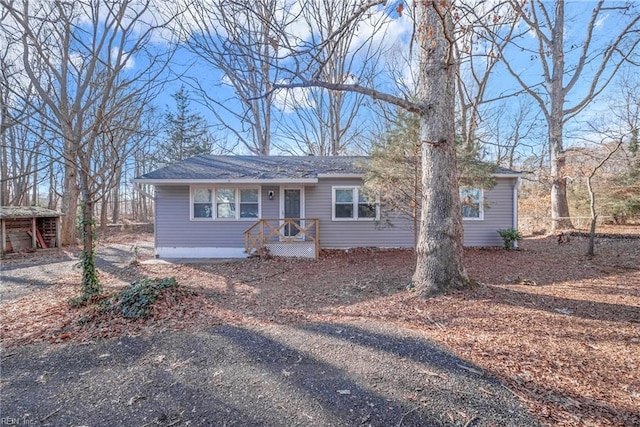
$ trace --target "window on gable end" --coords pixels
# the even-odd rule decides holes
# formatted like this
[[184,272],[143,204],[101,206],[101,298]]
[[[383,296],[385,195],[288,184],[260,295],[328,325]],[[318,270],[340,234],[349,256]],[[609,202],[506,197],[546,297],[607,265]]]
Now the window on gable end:
[[462,209],[462,216],[464,220],[483,220],[483,193],[482,189],[472,188],[460,188],[460,194]]

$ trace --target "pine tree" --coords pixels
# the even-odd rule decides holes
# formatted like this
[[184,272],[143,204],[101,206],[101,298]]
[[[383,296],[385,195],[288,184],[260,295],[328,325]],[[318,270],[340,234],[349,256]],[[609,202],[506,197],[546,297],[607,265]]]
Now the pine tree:
[[[417,241],[418,226],[422,194],[421,171],[421,148],[419,142],[419,116],[400,108],[385,135],[381,136],[378,141],[373,142],[370,154],[371,160],[365,180],[368,193],[379,195],[381,204],[386,208],[403,213],[413,220],[414,234],[414,245]],[[463,138],[459,137],[456,140],[456,153],[460,185],[478,187],[489,189],[496,183],[491,174],[496,171],[496,165],[481,161],[482,151],[479,144],[465,144]]]
[[200,154],[211,153],[215,142],[207,127],[206,120],[200,114],[191,112],[189,107],[191,101],[183,85],[179,91],[173,94],[172,97],[175,101],[176,105],[176,113],[168,112],[166,115],[165,129],[166,139],[159,144],[155,155],[156,161],[162,164],[166,164],[185,159]]

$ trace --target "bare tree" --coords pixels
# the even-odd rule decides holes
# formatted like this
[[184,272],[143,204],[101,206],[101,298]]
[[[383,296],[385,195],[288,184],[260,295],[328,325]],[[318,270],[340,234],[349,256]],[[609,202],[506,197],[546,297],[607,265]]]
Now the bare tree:
[[200,78],[190,79],[191,84],[199,90],[203,97],[203,102],[217,118],[220,124],[233,134],[252,154],[268,155],[271,151],[275,109],[271,83],[278,80],[279,47],[277,35],[272,32],[274,27],[286,24],[288,11],[281,0],[265,0],[257,2],[226,0],[212,2],[205,0],[193,0],[190,4],[181,23],[181,36],[185,41],[184,46],[197,57],[198,67],[208,66],[213,75],[218,76],[203,84]]
[[540,122],[541,114],[532,103],[520,97],[517,105],[511,101],[499,103],[487,113],[483,134],[478,136],[480,143],[490,152],[489,156],[493,159],[498,166],[510,168],[522,167],[522,159],[540,152],[540,141],[545,139],[542,130],[543,126]]
[[[297,43],[290,56],[296,63],[288,68],[289,73],[282,83],[274,85],[274,90],[314,87],[360,93],[378,101],[390,103],[418,115],[420,122],[419,141],[415,142],[421,146],[422,182],[422,199],[420,229],[416,250],[417,262],[413,282],[417,290],[424,296],[451,289],[467,287],[470,283],[463,264],[462,228],[461,209],[457,179],[455,132],[455,99],[454,88],[457,69],[453,52],[454,36],[454,10],[451,1],[427,1],[415,3],[415,36],[419,72],[418,99],[409,99],[357,82],[330,82],[322,79],[317,70],[325,63],[314,59],[320,57],[318,53],[330,45],[326,39],[320,44],[309,45]],[[403,14],[403,2],[394,2],[385,8],[386,1],[366,1],[361,3],[352,12],[347,20],[339,25],[329,39],[341,37],[343,28],[371,13]],[[286,32],[283,28],[278,34],[286,40]],[[294,44],[284,42],[288,47]]]
[[[563,138],[565,124],[585,109],[599,95],[605,90],[618,70],[634,56],[640,41],[639,32],[640,14],[636,5],[629,3],[607,3],[601,0],[596,3],[583,25],[576,26],[570,38],[565,37],[567,14],[563,0],[551,2],[510,0],[511,7],[517,12],[523,27],[511,27],[508,31],[496,33],[496,45],[505,46],[499,53],[506,68],[526,93],[534,99],[542,111],[547,122],[550,151],[551,197],[551,211],[554,228],[571,228],[565,169],[566,161],[565,144]],[[580,10],[575,13],[584,17],[584,3],[573,3]],[[523,53],[531,58],[526,68],[522,67]],[[606,36],[601,36],[597,31],[602,24],[606,27]],[[537,62],[535,73],[529,69]],[[533,42],[536,46],[530,46],[528,42]],[[582,34],[581,38],[576,37],[578,33]]]
[[517,95],[512,92],[501,93],[490,97],[488,95],[491,79],[494,70],[500,62],[499,53],[511,40],[501,40],[488,36],[505,27],[512,28],[516,23],[513,11],[503,5],[481,2],[470,5],[460,4],[455,12],[458,22],[455,28],[455,35],[454,52],[458,69],[456,79],[456,87],[458,123],[457,133],[461,139],[461,149],[471,155],[478,153],[482,147],[478,132],[484,120],[484,110],[488,104]]
[[[640,127],[640,79],[636,73],[623,73],[620,77],[606,114],[601,116],[606,126],[601,126],[601,133],[608,135],[611,141],[622,140],[623,142],[620,148],[602,168],[599,176],[607,178],[601,180],[599,198],[604,201],[610,214],[613,214],[616,223],[624,223],[628,215],[638,215],[640,211],[640,154],[638,150]],[[604,152],[601,157],[605,156]]]
[[[103,196],[104,182],[112,179],[111,170],[116,169],[126,155],[127,132],[134,133],[139,115],[162,84],[164,72],[173,52],[165,42],[154,51],[156,33],[163,25],[161,12],[153,10],[150,0],[89,0],[70,2],[17,3],[6,0],[0,0],[0,4],[11,15],[12,25],[3,26],[3,37],[20,41],[23,71],[45,106],[40,121],[61,139],[60,155],[64,164],[65,186],[62,203],[66,218],[63,228],[63,242],[69,244],[75,242],[75,222],[79,196],[82,195],[83,257],[82,300],[92,299],[101,289],[96,276],[93,251],[94,204]],[[18,98],[24,94],[13,92]]]
[[[319,78],[327,82],[338,83],[357,82],[371,85],[376,76],[379,62],[389,49],[384,43],[383,28],[386,18],[382,16],[372,16],[364,26],[359,21],[353,21],[343,28],[344,37],[336,38],[329,37],[338,29],[339,24],[346,22],[353,10],[360,2],[356,0],[319,0],[305,3],[301,13],[309,34],[310,44],[315,45],[325,42],[326,48],[318,51],[315,59],[324,65],[317,70]],[[285,145],[277,147],[284,151],[294,151],[323,156],[329,155],[336,156],[362,147],[366,130],[361,114],[367,98],[361,94],[317,88],[307,88],[298,92],[284,91],[278,94],[283,101],[286,119],[281,129],[285,137]]]
[[[41,142],[38,138],[38,132],[42,132],[43,128],[34,117],[35,108],[30,103],[41,104],[35,95],[32,87],[21,79],[19,67],[15,66],[16,58],[16,42],[1,37],[0,42],[2,49],[0,56],[0,155],[2,165],[0,175],[0,205],[25,205],[37,203],[37,175],[41,167],[40,163],[41,159],[39,155]],[[28,102],[23,101],[12,93],[16,88],[20,88]],[[0,22],[4,23],[10,19],[5,13],[0,18]]]
[[614,154],[621,146],[623,142],[623,138],[614,144],[612,148],[608,148],[608,152],[606,154],[587,174],[587,187],[590,199],[589,205],[591,218],[590,229],[590,235],[587,252],[587,256],[594,256],[595,252],[595,234],[598,215],[597,213],[596,206],[595,193],[593,187],[593,179],[598,171]]

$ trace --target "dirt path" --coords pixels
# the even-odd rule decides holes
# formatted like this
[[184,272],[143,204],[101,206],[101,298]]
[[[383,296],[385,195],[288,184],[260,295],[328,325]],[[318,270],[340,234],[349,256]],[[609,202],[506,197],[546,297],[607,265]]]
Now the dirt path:
[[292,326],[243,327],[223,326],[200,332],[173,332],[144,337],[126,337],[78,345],[54,346],[35,345],[12,348],[2,355],[2,419],[17,420],[25,425],[59,426],[64,425],[109,426],[117,425],[267,426],[496,426],[528,426],[537,424],[511,392],[477,368],[441,350],[431,343],[405,330],[388,330],[382,325],[346,324],[307,324]]

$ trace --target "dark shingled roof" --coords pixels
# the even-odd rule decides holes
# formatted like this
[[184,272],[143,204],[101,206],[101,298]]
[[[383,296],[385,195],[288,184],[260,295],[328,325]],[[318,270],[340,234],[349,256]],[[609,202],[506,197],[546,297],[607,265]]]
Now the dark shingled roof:
[[334,174],[338,175],[351,174],[362,174],[363,170],[359,166],[367,161],[367,157],[343,156],[330,157],[316,156],[228,156],[198,155],[148,173],[136,178],[142,180],[246,180],[308,179],[314,179],[323,174]]
[[[135,180],[146,181],[182,181],[219,180],[224,181],[253,180],[315,180],[320,175],[362,175],[369,160],[367,156],[264,156],[198,155],[140,176]],[[503,168],[497,168],[495,174],[514,174],[514,178],[519,172]]]

